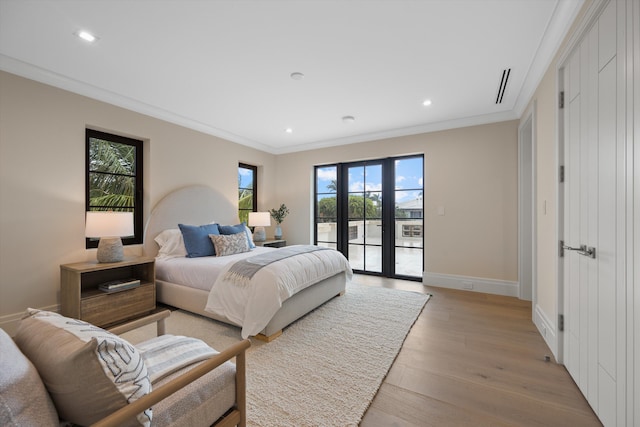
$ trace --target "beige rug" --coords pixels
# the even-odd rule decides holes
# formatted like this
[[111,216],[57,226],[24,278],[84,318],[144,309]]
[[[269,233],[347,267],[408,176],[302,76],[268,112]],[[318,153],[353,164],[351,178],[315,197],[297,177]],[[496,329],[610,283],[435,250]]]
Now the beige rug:
[[[253,339],[247,357],[247,417],[249,426],[357,426],[371,402],[399,351],[408,333],[430,296],[411,292],[369,287],[350,283],[344,296],[335,298],[285,329],[283,335],[270,343],[264,343]],[[174,311],[167,321],[167,333],[197,337],[219,350],[240,340],[240,329],[182,311]],[[153,336],[155,329],[152,325],[123,335],[134,343]]]

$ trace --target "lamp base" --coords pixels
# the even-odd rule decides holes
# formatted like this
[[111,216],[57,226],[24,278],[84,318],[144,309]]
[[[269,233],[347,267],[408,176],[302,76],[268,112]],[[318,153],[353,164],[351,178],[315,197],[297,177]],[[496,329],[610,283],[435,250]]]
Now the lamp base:
[[120,262],[124,260],[123,247],[122,242],[120,237],[102,237],[99,242],[97,252],[97,259],[99,263],[107,263]]
[[266,235],[265,228],[262,226],[256,226],[254,230],[253,238],[254,242],[264,242],[266,239]]

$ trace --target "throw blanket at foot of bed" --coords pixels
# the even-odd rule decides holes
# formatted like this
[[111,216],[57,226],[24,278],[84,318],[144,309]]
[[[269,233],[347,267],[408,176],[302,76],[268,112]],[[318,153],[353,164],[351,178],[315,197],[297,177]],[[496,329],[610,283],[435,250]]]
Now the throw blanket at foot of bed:
[[[281,306],[284,301],[296,293],[312,285],[342,272],[346,272],[348,280],[353,275],[347,259],[338,251],[326,248],[321,249],[302,245],[297,245],[272,251],[275,257],[283,256],[279,260],[267,259],[265,254],[245,259],[258,258],[256,264],[258,268],[249,268],[246,264],[235,267],[240,261],[227,265],[218,277],[211,289],[205,310],[226,318],[233,323],[242,327],[242,337],[246,338],[261,332]],[[244,285],[238,286],[239,270],[243,276],[251,275]],[[244,276],[241,283],[245,283]]]
[[283,260],[290,257],[320,250],[329,250],[329,248],[309,245],[295,245],[258,255],[236,262],[232,265],[224,275],[225,279],[230,281],[239,285],[247,285],[256,273],[262,268],[275,262]]

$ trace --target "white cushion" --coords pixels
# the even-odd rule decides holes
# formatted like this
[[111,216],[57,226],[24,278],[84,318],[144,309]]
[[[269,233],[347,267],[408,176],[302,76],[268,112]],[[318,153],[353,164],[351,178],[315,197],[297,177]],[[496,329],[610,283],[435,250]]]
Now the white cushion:
[[180,230],[176,228],[177,229],[169,229],[165,230],[156,236],[154,240],[159,246],[158,257],[186,257],[187,253],[182,234]]
[[0,425],[8,427],[27,426],[52,427],[59,427],[58,416],[52,401],[45,388],[36,369],[26,356],[22,354],[12,339],[4,330],[0,328]]

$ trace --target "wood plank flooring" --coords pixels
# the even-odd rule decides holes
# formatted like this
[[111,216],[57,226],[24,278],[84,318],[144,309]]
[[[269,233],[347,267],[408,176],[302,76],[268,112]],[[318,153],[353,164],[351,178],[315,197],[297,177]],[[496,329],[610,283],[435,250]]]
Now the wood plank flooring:
[[[398,356],[361,423],[361,427],[396,426],[546,426],[602,426],[599,421],[563,366],[556,363],[550,351],[531,320],[531,303],[514,298],[471,292],[424,286],[420,283],[354,274],[354,281],[364,285],[394,288],[429,293],[433,295],[411,330]],[[550,362],[545,361],[545,355],[552,357]]]

